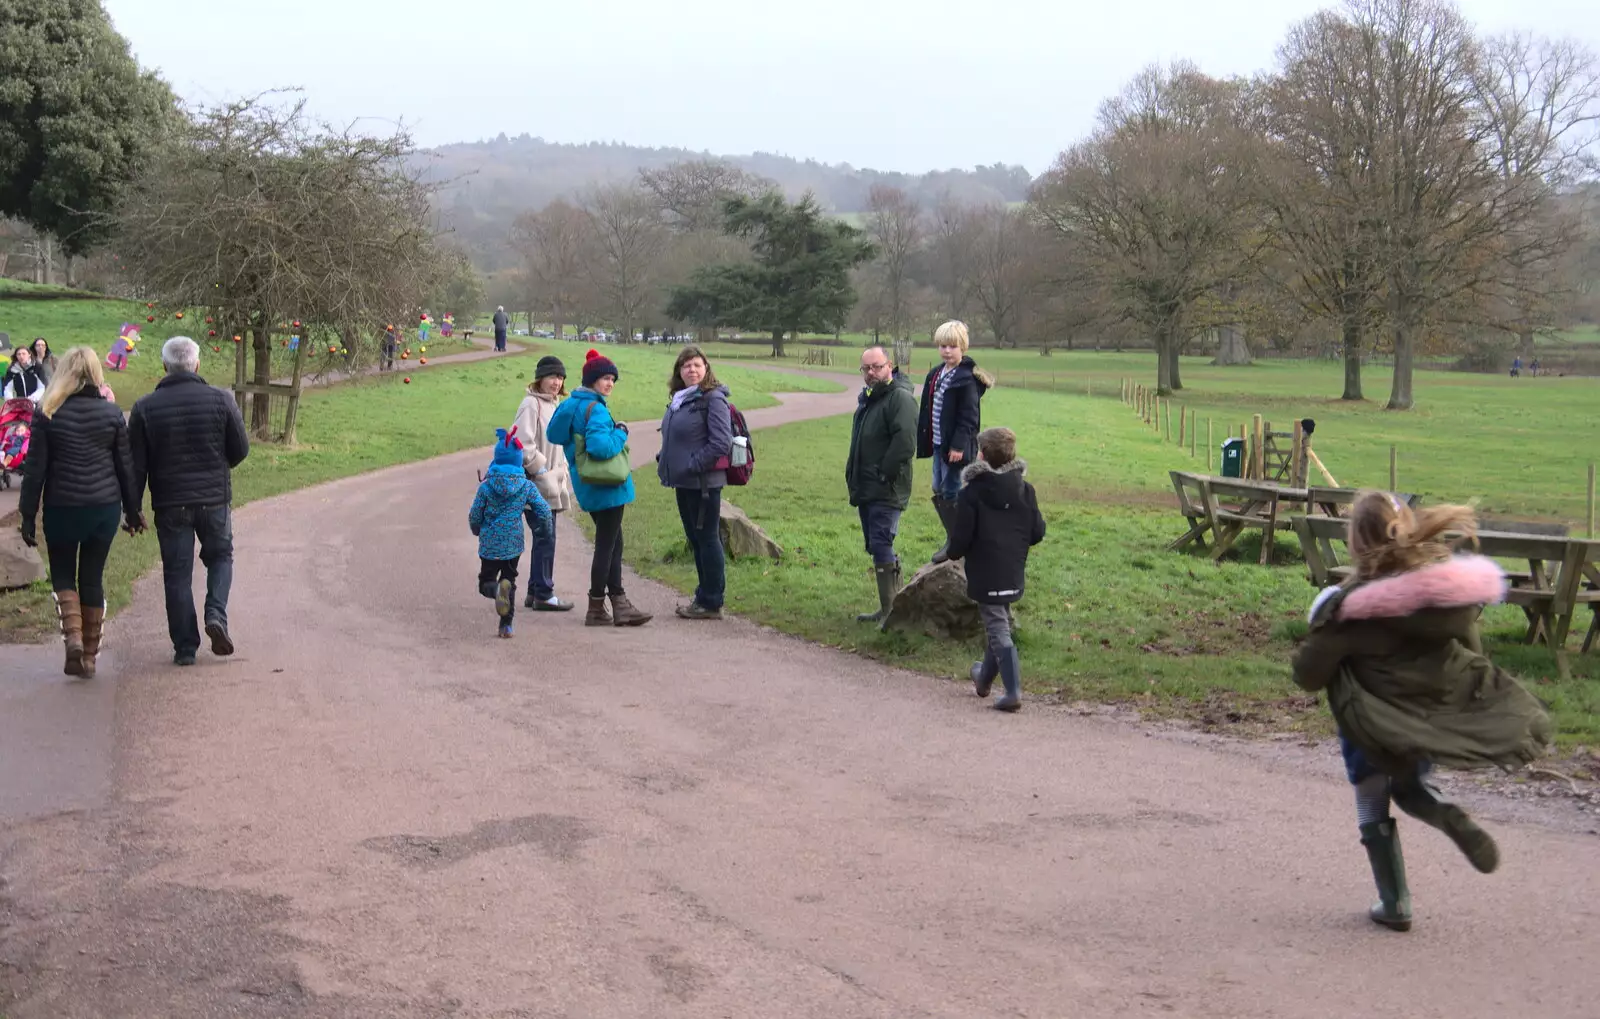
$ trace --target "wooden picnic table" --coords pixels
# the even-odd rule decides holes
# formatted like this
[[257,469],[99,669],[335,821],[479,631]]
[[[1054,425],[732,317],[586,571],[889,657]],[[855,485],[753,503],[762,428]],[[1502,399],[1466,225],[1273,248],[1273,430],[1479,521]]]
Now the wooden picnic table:
[[[1480,531],[1477,536],[1478,551],[1493,558],[1525,561],[1529,569],[1506,572],[1511,584],[1506,601],[1523,609],[1528,622],[1524,644],[1543,643],[1560,653],[1563,648],[1575,618],[1585,605],[1591,609],[1592,618],[1580,650],[1589,653],[1600,641],[1600,539],[1587,539],[1547,534],[1528,534],[1500,531]],[[1346,541],[1348,522],[1342,518],[1309,514],[1294,521],[1313,585],[1320,587],[1346,580],[1353,571],[1349,565],[1340,565],[1331,543]]]
[[1257,528],[1263,531],[1260,565],[1270,565],[1274,538],[1277,530],[1290,530],[1293,525],[1288,515],[1280,515],[1280,506],[1305,505],[1309,497],[1308,489],[1283,486],[1274,483],[1171,471],[1170,476],[1179,500],[1180,511],[1190,524],[1189,530],[1169,545],[1169,549],[1180,549],[1193,542],[1205,549],[1205,535],[1209,532],[1213,537],[1212,560],[1220,559],[1247,528]]

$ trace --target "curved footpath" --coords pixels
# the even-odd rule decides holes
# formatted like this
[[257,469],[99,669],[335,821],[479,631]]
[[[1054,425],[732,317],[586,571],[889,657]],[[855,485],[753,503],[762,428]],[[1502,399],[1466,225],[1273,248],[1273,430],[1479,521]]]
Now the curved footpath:
[[[1314,770],[1262,756],[1222,752],[1036,704],[1013,718],[986,711],[969,690],[786,638],[742,621],[691,623],[670,618],[675,593],[630,576],[630,594],[658,618],[642,630],[584,629],[581,614],[518,614],[516,640],[495,641],[491,607],[475,593],[475,545],[463,522],[483,453],[474,451],[262,501],[237,513],[239,568],[232,609],[240,655],[180,671],[169,666],[158,576],[148,577],[109,631],[101,680],[72,688],[50,672],[54,647],[5,664],[57,699],[63,728],[97,712],[112,726],[109,799],[72,789],[81,808],[0,825],[0,1011],[10,1019],[77,1017],[873,1017],[1080,1016],[1331,1017],[1593,1016],[1600,996],[1600,840],[1525,824],[1500,824],[1504,871],[1478,877],[1439,835],[1404,825],[1419,928],[1408,936],[1376,931],[1361,915],[1371,888],[1346,786],[1327,757]],[[850,393],[796,397],[749,415],[753,426],[845,411]],[[557,573],[562,593],[581,595],[588,549],[564,520]],[[648,462],[655,431],[639,427],[634,452]]]

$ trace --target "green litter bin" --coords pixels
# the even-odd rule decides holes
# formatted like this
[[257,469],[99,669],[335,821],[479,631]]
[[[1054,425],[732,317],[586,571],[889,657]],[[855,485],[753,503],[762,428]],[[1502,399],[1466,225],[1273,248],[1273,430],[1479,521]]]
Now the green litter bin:
[[1246,443],[1243,438],[1234,437],[1223,441],[1221,448],[1221,476],[1226,477],[1239,478],[1243,477],[1243,471]]

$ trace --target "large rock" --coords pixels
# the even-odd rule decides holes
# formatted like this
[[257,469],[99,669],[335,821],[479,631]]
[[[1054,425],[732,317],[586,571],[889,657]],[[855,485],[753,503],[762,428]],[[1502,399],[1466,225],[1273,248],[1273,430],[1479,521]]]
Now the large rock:
[[962,562],[948,562],[926,565],[917,571],[894,599],[886,628],[918,633],[939,639],[968,639],[983,633],[983,627],[978,606],[966,595],[967,583]]
[[775,560],[781,559],[784,550],[741,510],[724,499],[721,503],[719,529],[722,544],[729,557],[763,557]]
[[23,544],[19,532],[9,528],[0,532],[0,590],[8,590],[27,586],[46,577],[47,573],[45,565],[38,551]]

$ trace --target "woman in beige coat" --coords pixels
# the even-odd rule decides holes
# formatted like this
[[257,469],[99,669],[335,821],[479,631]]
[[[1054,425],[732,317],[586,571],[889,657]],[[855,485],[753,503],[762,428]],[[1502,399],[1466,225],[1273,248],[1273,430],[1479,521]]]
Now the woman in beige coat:
[[[565,371],[563,363],[555,356],[544,356],[537,364],[534,381],[527,387],[527,395],[518,409],[515,421],[516,433],[523,444],[525,469],[554,513],[560,514],[577,506],[563,447],[551,442],[547,435],[547,426],[565,392]],[[553,570],[556,548],[556,529],[551,527],[546,539],[534,528],[527,595],[524,606],[535,611],[570,611],[574,605],[556,597],[553,587]]]

